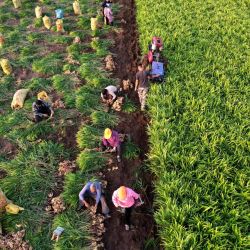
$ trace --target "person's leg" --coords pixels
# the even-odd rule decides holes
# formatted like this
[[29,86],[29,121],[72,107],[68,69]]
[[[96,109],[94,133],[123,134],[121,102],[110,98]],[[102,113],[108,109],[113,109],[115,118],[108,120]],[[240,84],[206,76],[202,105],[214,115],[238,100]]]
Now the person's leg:
[[109,25],[109,21],[107,17],[105,15],[105,24],[108,25]]
[[121,145],[120,143],[117,147],[116,151],[117,155],[117,159],[119,163],[121,160]]
[[125,225],[126,225],[130,226],[131,224],[131,217],[132,207],[128,207],[130,208],[125,208]]
[[138,90],[138,95],[140,103],[141,105],[142,101],[142,94],[143,90],[144,89],[140,88]]
[[104,195],[101,195],[101,200],[102,212],[104,215],[108,215],[110,211],[107,205]]
[[147,88],[144,88],[142,92],[141,101],[141,109],[142,111],[145,110],[146,99],[148,90]]
[[35,115],[34,118],[35,123],[37,123],[43,120],[43,118],[41,116],[37,115]]

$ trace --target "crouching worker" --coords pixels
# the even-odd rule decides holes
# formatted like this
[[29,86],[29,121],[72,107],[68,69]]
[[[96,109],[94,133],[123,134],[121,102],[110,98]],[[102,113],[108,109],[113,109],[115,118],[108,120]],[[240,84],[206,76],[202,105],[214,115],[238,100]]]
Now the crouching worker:
[[120,162],[121,162],[121,143],[118,132],[114,130],[112,130],[108,128],[106,128],[104,132],[104,137],[103,135],[102,141],[101,148],[102,146],[102,151],[108,150],[110,152],[116,152],[117,154],[117,161]]
[[133,207],[142,205],[143,203],[140,197],[140,195],[135,192],[131,189],[127,187],[123,186],[121,186],[121,187],[114,191],[113,195],[112,196],[112,200],[115,207],[120,207],[124,209],[125,209],[125,230],[129,230],[131,226],[131,214]]
[[108,109],[109,110],[112,106],[116,100],[117,98],[118,90],[116,86],[111,85],[109,86],[108,86],[104,89],[102,90],[101,97],[102,101],[107,105]]
[[95,182],[88,182],[83,188],[79,194],[79,198],[82,205],[89,209],[91,208],[89,203],[86,200],[86,198],[91,198],[95,200],[95,204],[92,211],[95,213],[96,213],[98,205],[101,201],[102,212],[106,218],[109,218],[110,217],[109,213],[109,209],[106,202],[105,198],[102,192],[101,183],[97,181],[93,181]]
[[54,112],[50,105],[46,102],[38,99],[38,100],[33,103],[32,106],[33,113],[34,117],[34,121],[37,123],[45,119],[52,118],[54,114]]

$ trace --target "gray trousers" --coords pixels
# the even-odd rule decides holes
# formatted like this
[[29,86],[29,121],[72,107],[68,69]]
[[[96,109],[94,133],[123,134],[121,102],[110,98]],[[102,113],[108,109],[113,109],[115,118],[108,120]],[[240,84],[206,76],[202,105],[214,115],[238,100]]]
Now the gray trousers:
[[[104,215],[109,214],[109,210],[110,211],[107,205],[104,195],[102,194],[100,199],[102,210],[102,212]],[[94,194],[89,195],[94,199],[96,200],[96,195]]]

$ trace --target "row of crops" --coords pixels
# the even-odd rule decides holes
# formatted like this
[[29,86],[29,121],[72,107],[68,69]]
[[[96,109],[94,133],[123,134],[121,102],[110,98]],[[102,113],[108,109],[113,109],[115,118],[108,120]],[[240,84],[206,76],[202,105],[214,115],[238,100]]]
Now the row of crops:
[[[0,7],[0,32],[4,35],[5,41],[4,45],[0,50],[0,58],[7,58],[10,62],[13,69],[13,74],[7,76],[0,72],[0,102],[1,106],[0,127],[0,137],[7,140],[15,145],[17,154],[10,160],[7,155],[0,155],[0,168],[6,172],[7,176],[0,180],[0,185],[8,197],[18,204],[26,209],[18,215],[5,215],[2,221],[5,234],[22,228],[26,230],[26,238],[34,249],[84,249],[90,242],[92,237],[87,213],[83,211],[78,212],[78,194],[85,182],[95,176],[96,171],[105,165],[107,159],[100,152],[90,151],[99,145],[100,138],[105,127],[117,125],[118,119],[113,113],[105,113],[99,101],[100,89],[110,84],[117,84],[117,79],[111,79],[109,74],[103,69],[103,60],[109,53],[109,48],[113,42],[104,38],[113,28],[107,27],[94,31],[90,31],[90,18],[98,12],[100,1],[79,0],[81,11],[86,14],[77,17],[73,15],[72,3],[66,0],[54,1],[47,0],[37,1],[22,0],[20,9],[14,9],[11,1],[4,1]],[[58,165],[61,161],[74,158],[78,152],[73,148],[65,148],[62,143],[58,143],[67,133],[68,128],[74,130],[79,124],[81,120],[81,126],[77,135],[78,146],[81,151],[77,158],[78,170],[74,173],[69,173],[64,177],[63,190],[61,194],[67,209],[59,215],[55,215],[45,210],[48,203],[48,195],[52,192],[58,192],[61,180],[58,176]],[[35,124],[31,121],[31,106],[40,90],[44,90],[50,95],[60,96],[67,109],[56,109],[54,121]],[[29,88],[29,95],[25,102],[23,109],[16,111],[11,110],[10,105],[12,97],[16,90],[21,88]],[[65,15],[63,22],[65,33],[57,33],[55,27],[55,15],[54,10],[58,8],[64,9]],[[42,18],[35,18],[35,9],[37,5],[43,6],[43,14],[51,18],[52,26],[51,30],[47,30],[44,26]],[[51,234],[57,226],[63,226],[65,231],[61,240],[53,246],[50,241]],[[129,156],[137,154],[137,148],[132,143],[128,149]],[[128,102],[127,109],[124,105],[124,111],[130,112],[135,110],[134,105]],[[82,43],[74,43],[76,35],[81,39]],[[114,4],[114,12],[118,11],[118,6]]]
[[149,155],[151,169],[155,176],[156,207],[155,218],[159,228],[158,232],[165,249],[246,249],[250,248],[249,239],[249,103],[249,60],[248,56],[249,46],[249,11],[247,1],[222,0],[200,1],[193,0],[185,1],[136,0],[138,29],[140,34],[140,43],[142,50],[146,53],[148,40],[154,35],[162,36],[165,44],[164,54],[169,60],[169,64],[166,82],[162,85],[152,86],[148,102],[152,121],[149,130],[151,149]]

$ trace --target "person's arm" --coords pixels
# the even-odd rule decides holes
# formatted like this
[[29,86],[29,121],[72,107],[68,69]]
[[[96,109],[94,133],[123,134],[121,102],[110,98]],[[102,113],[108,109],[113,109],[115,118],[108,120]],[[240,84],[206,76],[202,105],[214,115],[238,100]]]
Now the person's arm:
[[135,91],[137,91],[139,82],[138,75],[137,73],[136,76],[135,87]]
[[32,106],[32,110],[35,116],[36,115],[40,115],[40,116],[43,114],[39,113],[39,112],[37,107],[35,103],[33,103]]
[[130,190],[130,195],[136,200],[138,200],[140,197],[140,195],[131,189]]
[[116,95],[113,91],[111,93],[110,91],[110,95],[112,96],[112,101],[114,101],[116,97]]
[[102,143],[106,148],[108,145],[108,143],[106,139],[104,138],[102,139]]
[[116,192],[117,191],[115,191],[112,196],[112,201],[116,208],[117,207],[119,206],[118,203]]
[[96,196],[96,207],[100,201],[101,197],[101,186],[99,182],[97,182],[95,186],[96,188],[97,195]]
[[37,112],[37,108],[34,102],[32,105],[32,110],[35,114],[36,110]]
[[83,188],[79,194],[79,198],[83,205],[86,205],[84,206],[89,207],[89,204],[85,201],[84,197],[85,193],[88,189],[90,185],[88,182]]
[[54,111],[50,105],[51,116],[50,114],[51,119],[54,115]]

